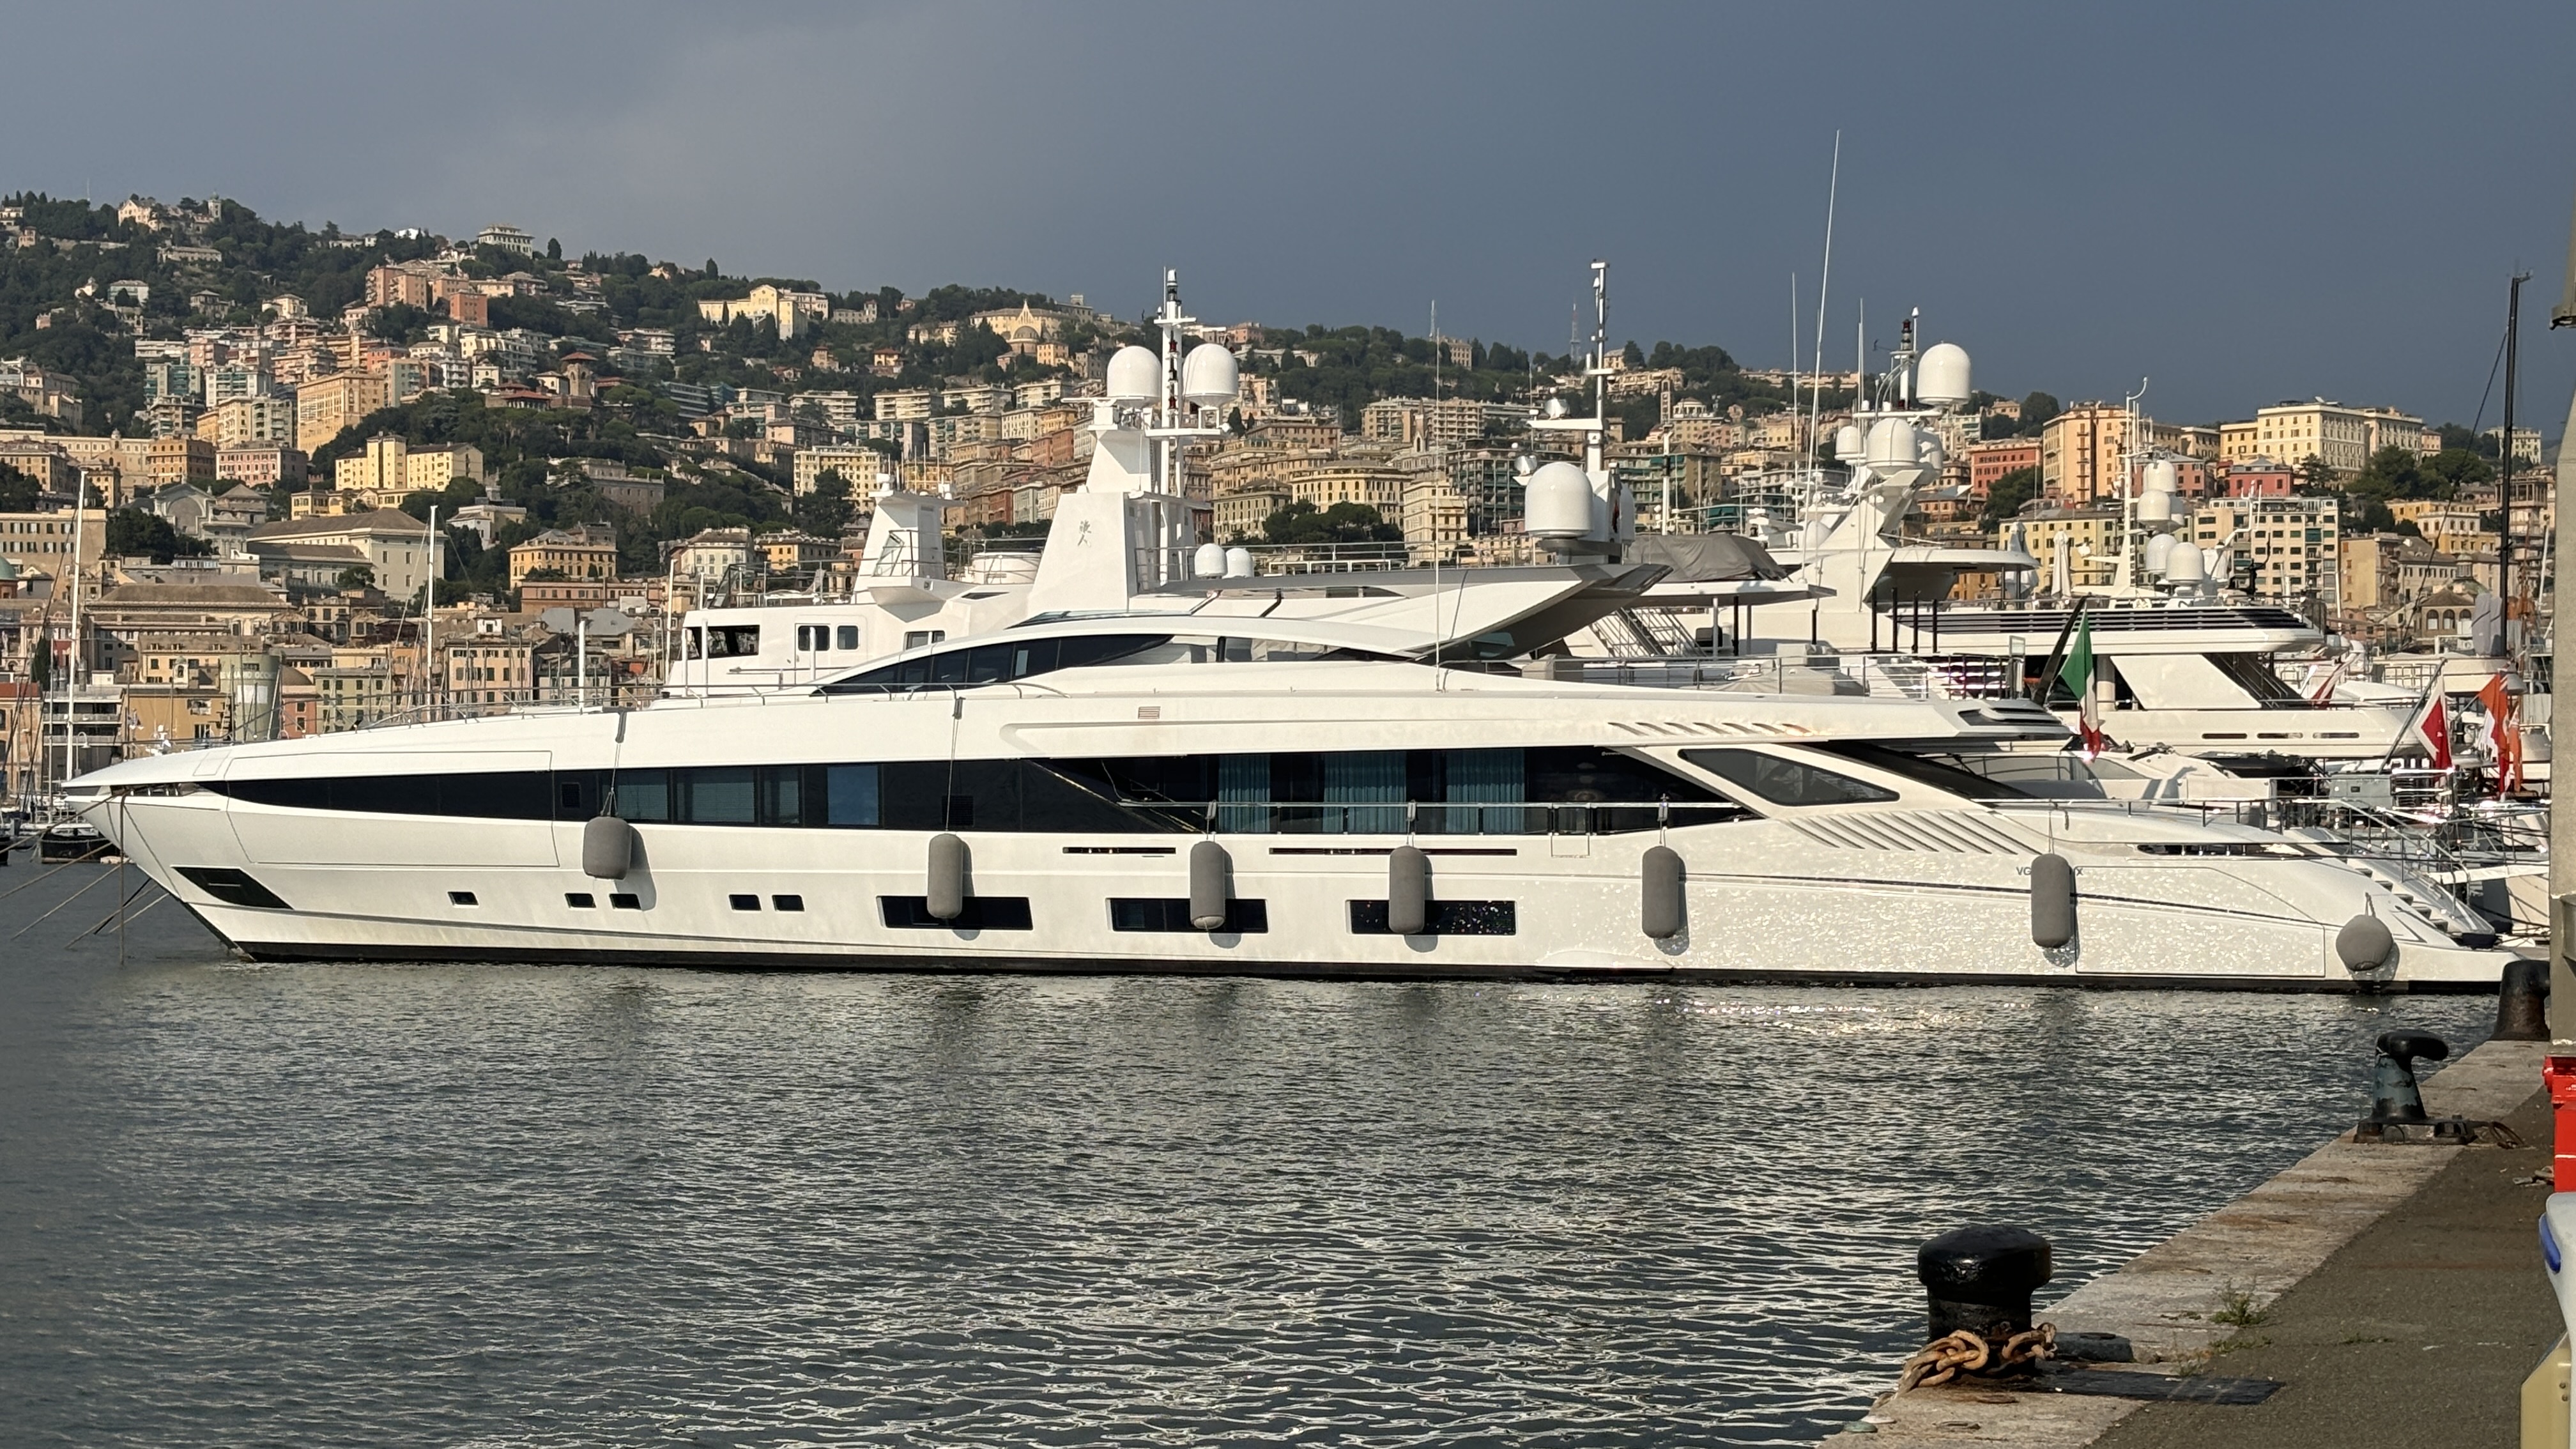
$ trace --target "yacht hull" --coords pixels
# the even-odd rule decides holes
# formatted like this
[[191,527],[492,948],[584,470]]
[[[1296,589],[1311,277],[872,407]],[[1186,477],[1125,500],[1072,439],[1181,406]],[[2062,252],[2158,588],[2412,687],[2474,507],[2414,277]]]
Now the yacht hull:
[[[2052,952],[2032,945],[2028,852],[1843,848],[1820,843],[1813,829],[1765,821],[1674,829],[1662,838],[1687,862],[1685,931],[1660,942],[1640,930],[1641,871],[1657,835],[1423,837],[1435,901],[1457,908],[1459,933],[1395,936],[1367,928],[1387,896],[1389,855],[1403,835],[1225,835],[1235,899],[1261,902],[1264,930],[1202,932],[1171,919],[1189,893],[1189,838],[968,833],[974,901],[1010,903],[999,924],[959,929],[903,914],[923,893],[930,835],[639,825],[636,865],[621,881],[585,876],[579,823],[495,821],[475,825],[476,850],[420,844],[459,822],[252,807],[206,794],[122,797],[92,807],[92,819],[241,955],[261,961],[517,962],[734,968],[1548,980],[1647,978],[1713,982],[2009,984],[2323,991],[2492,990],[2510,953],[2463,949],[2425,929],[2400,929],[2396,969],[2355,976],[2336,959],[2337,904],[2354,888],[2340,866],[2302,861],[2195,862],[2079,852],[2078,939]],[[230,903],[202,884],[208,869],[240,873],[279,905]],[[1156,928],[1140,930],[1123,902],[1161,903]]]

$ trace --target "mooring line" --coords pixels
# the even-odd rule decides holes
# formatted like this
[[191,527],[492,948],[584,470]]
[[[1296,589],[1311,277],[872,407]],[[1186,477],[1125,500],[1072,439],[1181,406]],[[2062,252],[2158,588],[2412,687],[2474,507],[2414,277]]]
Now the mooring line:
[[101,884],[114,878],[111,873],[103,871],[97,878],[12,934],[9,939],[15,940]]
[[143,884],[139,885],[106,917],[89,931],[73,939],[77,940],[96,935],[118,920],[119,916],[147,889],[151,888],[154,883],[147,879]]

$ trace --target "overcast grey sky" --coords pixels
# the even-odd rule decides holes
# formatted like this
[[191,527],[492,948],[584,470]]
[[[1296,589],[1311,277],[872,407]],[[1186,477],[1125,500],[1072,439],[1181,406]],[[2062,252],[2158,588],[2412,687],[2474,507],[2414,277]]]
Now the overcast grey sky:
[[1436,298],[1444,332],[1559,350],[1591,256],[1612,261],[1614,336],[1722,344],[1750,366],[1787,363],[1793,271],[1812,338],[1829,154],[1839,128],[1844,152],[1827,359],[1848,365],[1859,303],[1882,344],[1905,306],[1972,351],[1982,387],[2111,398],[2151,376],[2150,411],[2198,422],[2309,394],[2468,421],[2487,381],[2513,265],[2529,268],[2524,409],[2556,433],[2576,371],[2576,331],[2548,334],[2576,191],[2576,4],[1544,6],[1311,3],[1272,6],[11,4],[4,191],[231,196],[274,218],[466,232],[505,219],[578,250],[620,249],[851,288],[960,282],[1073,292],[1132,316],[1172,264],[1199,316],[1280,324],[1369,322],[1421,332]]

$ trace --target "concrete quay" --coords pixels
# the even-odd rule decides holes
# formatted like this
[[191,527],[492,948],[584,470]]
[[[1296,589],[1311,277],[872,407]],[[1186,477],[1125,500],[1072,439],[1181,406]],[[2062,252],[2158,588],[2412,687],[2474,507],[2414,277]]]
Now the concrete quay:
[[2364,1146],[2343,1135],[2250,1192],[2035,1315],[2064,1333],[2114,1333],[2133,1344],[2136,1361],[2103,1368],[2213,1379],[2271,1379],[2283,1386],[2259,1405],[2164,1402],[2018,1390],[1970,1381],[1879,1399],[1865,1417],[1824,1441],[1830,1445],[2154,1449],[2262,1443],[2270,1449],[2355,1445],[2515,1444],[2519,1385],[2562,1331],[2541,1267],[2534,1226],[2548,1192],[2551,1120],[2540,1077],[2546,1042],[2489,1042],[2422,1082],[2430,1114],[2502,1121],[2526,1146]]

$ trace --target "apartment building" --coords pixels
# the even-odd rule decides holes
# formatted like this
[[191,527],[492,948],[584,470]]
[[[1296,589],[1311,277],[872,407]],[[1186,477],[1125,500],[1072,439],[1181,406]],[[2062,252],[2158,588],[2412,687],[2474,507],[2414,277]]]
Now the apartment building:
[[2387,504],[2391,515],[2399,523],[2412,524],[2419,535],[2435,549],[2454,555],[2493,552],[2501,541],[2499,533],[2487,526],[2485,513],[2473,502],[2450,500],[2398,500]]
[[813,492],[824,472],[837,472],[857,497],[872,497],[875,491],[877,474],[884,468],[885,455],[870,446],[833,444],[800,449],[795,456],[792,473],[793,490],[800,496]]
[[410,492],[443,490],[456,480],[487,482],[484,459],[479,449],[464,443],[415,448],[399,435],[381,434],[369,438],[363,451],[337,460],[332,483],[341,492],[364,492],[397,502]]
[[295,393],[295,446],[308,455],[369,415],[393,404],[390,380],[382,373],[342,372],[299,384]]
[[2040,464],[2044,494],[2061,507],[2079,507],[2118,496],[2118,483],[2122,476],[2123,456],[2130,444],[2128,412],[2117,404],[2084,401],[2066,409],[2045,425],[2040,441]]
[[423,590],[432,575],[433,540],[426,522],[395,510],[374,510],[333,516],[315,516],[265,524],[251,531],[244,548],[256,558],[275,552],[281,559],[300,549],[335,547],[353,551],[357,560],[372,571],[375,586],[396,601],[409,601]]
[[216,477],[264,488],[283,486],[299,489],[308,476],[306,454],[290,445],[272,442],[221,446],[216,453]]
[[534,685],[534,643],[524,640],[480,634],[444,646],[444,680],[449,699],[471,703],[501,703],[529,697]]
[[2003,438],[1969,443],[1963,451],[1967,470],[1967,485],[1975,498],[1982,500],[1991,496],[1993,485],[2008,474],[2025,469],[2039,469],[2042,463],[2042,443],[2036,438]]
[[[2375,439],[2383,435],[2396,438],[2402,431],[2396,420],[2404,415],[2381,415],[2319,399],[2305,403],[2290,401],[2259,409],[2254,420],[2221,425],[2221,462],[2228,463],[2265,459],[2298,467],[2311,457],[2319,458],[2338,478],[2348,478],[2365,466]],[[2420,441],[2421,420],[2413,420]]]
[[207,416],[212,428],[212,440],[218,449],[247,445],[269,443],[296,446],[296,399],[292,394],[247,396],[225,402],[211,409]]
[[96,573],[105,547],[105,513],[93,508],[76,517],[74,511],[27,513],[0,513],[0,557],[24,573],[40,573],[57,580],[70,576],[76,558],[87,571]]
[[2338,500],[2331,497],[2293,496],[2213,500],[2194,511],[2188,536],[2204,547],[2226,545],[2236,559],[2251,564],[2250,591],[2262,597],[2282,599],[2313,597],[2341,608],[2338,592],[2341,555]]
[[612,532],[582,524],[570,530],[549,530],[509,550],[508,577],[510,588],[518,588],[531,573],[551,570],[570,580],[601,580],[613,578],[617,571],[617,552]]

